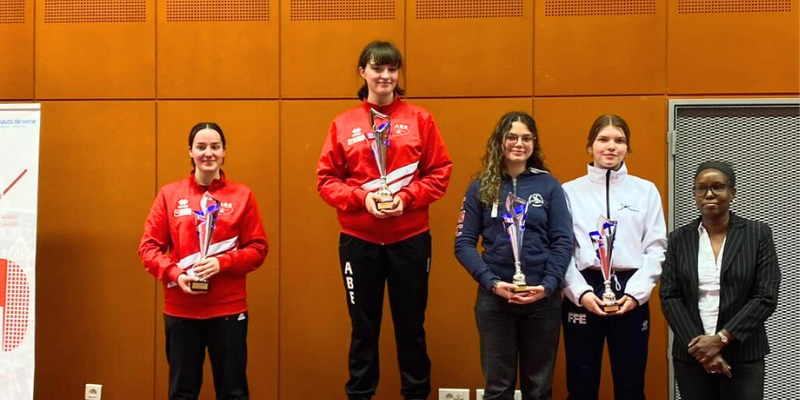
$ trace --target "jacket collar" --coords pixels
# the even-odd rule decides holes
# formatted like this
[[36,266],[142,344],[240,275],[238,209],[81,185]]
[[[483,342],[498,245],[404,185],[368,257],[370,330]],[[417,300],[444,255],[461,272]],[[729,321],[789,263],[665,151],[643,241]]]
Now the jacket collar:
[[[730,217],[726,235],[725,247],[720,274],[720,276],[723,276],[742,247],[745,232],[741,229],[746,225],[746,219],[741,217],[730,211]],[[702,221],[702,217],[698,217],[690,226],[691,227],[690,254],[697,254],[697,250],[699,238],[699,228]],[[695,268],[692,268],[693,280],[696,288],[698,282],[697,273],[696,256],[693,260]]]
[[366,100],[363,101],[362,106],[367,111],[374,109],[379,112],[388,115],[390,115],[399,107],[403,100],[402,100],[401,96],[395,93],[393,101],[389,104],[383,106],[371,103]]
[[194,171],[190,172],[189,180],[192,187],[194,187],[199,190],[204,191],[211,191],[216,190],[225,186],[226,182],[226,177],[224,171],[220,170],[220,179],[214,179],[208,187],[201,185],[197,182],[195,178]]
[[[587,174],[591,182],[596,183],[605,184],[606,180],[606,176],[608,169],[597,167],[594,166],[592,162],[587,165]],[[618,183],[625,179],[627,175],[627,167],[624,161],[618,171],[611,170],[611,183],[614,184]]]

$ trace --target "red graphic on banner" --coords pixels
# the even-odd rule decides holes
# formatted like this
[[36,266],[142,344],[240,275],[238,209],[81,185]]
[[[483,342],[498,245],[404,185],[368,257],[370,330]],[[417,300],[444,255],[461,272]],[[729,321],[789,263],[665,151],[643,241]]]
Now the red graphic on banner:
[[2,352],[9,352],[18,347],[23,340],[27,331],[30,299],[30,287],[23,271],[16,263],[0,258],[0,307],[2,307]]

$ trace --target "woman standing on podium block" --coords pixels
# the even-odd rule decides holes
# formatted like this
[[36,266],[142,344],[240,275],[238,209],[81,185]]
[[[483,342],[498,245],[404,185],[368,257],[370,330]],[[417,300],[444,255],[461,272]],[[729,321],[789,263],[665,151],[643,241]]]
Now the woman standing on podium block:
[[[567,271],[563,290],[565,297],[562,313],[566,359],[568,400],[598,400],[604,345],[608,341],[615,400],[645,400],[644,386],[650,327],[649,297],[659,279],[666,246],[666,229],[660,194],[653,183],[629,174],[625,160],[631,151],[629,126],[618,115],[603,115],[596,119],[589,132],[586,148],[593,160],[587,167],[587,175],[563,184],[571,210],[575,247],[573,261]],[[601,260],[600,254],[607,255],[606,263]],[[601,234],[606,235],[599,247]],[[611,269],[604,272],[603,263]]]
[[[247,400],[249,395],[246,373],[248,318],[246,296],[246,275],[262,265],[268,250],[267,241],[254,197],[250,189],[244,185],[228,181],[221,167],[225,161],[226,140],[221,128],[216,123],[199,123],[192,128],[189,137],[189,153],[194,169],[189,177],[163,186],[158,193],[145,223],[145,228],[139,249],[139,255],[147,271],[163,282],[165,297],[164,311],[167,358],[170,370],[169,400],[194,400],[198,398],[203,378],[203,366],[207,347],[213,373],[215,391],[218,399]],[[197,230],[210,218],[216,218],[215,226],[203,245]],[[197,218],[198,211],[206,211],[205,219]]]
[[407,399],[426,399],[430,392],[430,361],[427,354],[424,325],[431,257],[431,238],[428,225],[428,206],[445,194],[452,166],[437,126],[429,112],[402,100],[403,91],[398,85],[399,72],[402,66],[402,55],[392,43],[376,41],[366,46],[359,59],[358,71],[365,82],[358,94],[362,103],[336,117],[332,123],[321,153],[318,168],[318,192],[326,202],[337,210],[341,231],[339,242],[340,263],[352,329],[349,357],[349,379],[345,388],[349,400],[370,399],[376,392],[379,376],[378,342],[383,309],[384,289],[388,285],[401,377],[401,395]]

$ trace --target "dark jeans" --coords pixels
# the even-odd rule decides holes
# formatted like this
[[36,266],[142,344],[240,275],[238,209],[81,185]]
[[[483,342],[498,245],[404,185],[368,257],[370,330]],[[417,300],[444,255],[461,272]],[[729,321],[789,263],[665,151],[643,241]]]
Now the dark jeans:
[[484,400],[513,400],[518,365],[523,400],[551,399],[553,373],[559,340],[561,299],[557,293],[531,304],[521,305],[509,304],[507,300],[479,286],[475,309],[476,319],[480,337],[481,352],[481,360],[485,381]]
[[[620,316],[599,316],[565,299],[562,313],[566,359],[568,400],[598,400],[602,365],[602,356],[607,339],[614,387],[614,399],[619,400],[645,400],[644,386],[649,337],[649,303],[645,303]],[[588,284],[594,287],[597,295],[601,298],[604,287],[602,275],[599,270],[586,270],[582,272]],[[634,271],[616,271],[622,290],[615,290],[617,298],[621,298],[625,285]]]
[[396,339],[398,360],[401,376],[401,395],[407,398],[426,399],[431,391],[430,378],[431,363],[427,353],[424,324],[427,303],[431,250],[431,237],[428,231],[397,243],[383,245],[369,242],[344,234],[340,234],[339,251],[347,304],[352,326],[349,359],[350,378],[346,384],[346,393],[349,399],[370,399],[376,392],[379,379],[379,340],[385,287],[388,283],[388,292]]
[[673,363],[676,379],[682,400],[764,400],[764,378],[765,364],[763,359],[745,362],[730,362],[732,378],[728,378],[721,374],[708,374],[698,361],[689,362],[681,360],[673,359]]
[[249,400],[249,393],[246,374],[247,356],[247,343],[248,313],[244,313],[204,320],[182,318],[165,315],[166,351],[170,370],[169,393],[169,400],[197,400],[203,380],[203,367],[207,346],[212,368],[216,398],[220,400]]

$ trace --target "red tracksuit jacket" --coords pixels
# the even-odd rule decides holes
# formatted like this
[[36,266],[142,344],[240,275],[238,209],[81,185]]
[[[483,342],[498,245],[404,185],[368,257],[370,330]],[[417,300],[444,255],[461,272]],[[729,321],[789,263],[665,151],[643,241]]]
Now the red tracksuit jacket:
[[[341,114],[332,122],[328,136],[321,153],[318,169],[318,192],[326,202],[337,209],[342,232],[373,243],[395,243],[428,230],[428,205],[444,196],[449,180],[452,164],[438,129],[430,113],[420,107],[412,105],[395,96],[395,100],[387,106],[379,106],[366,102]],[[387,181],[391,191],[402,199],[404,206],[403,214],[398,217],[378,219],[368,213],[364,205],[367,192],[379,190],[380,174],[371,147],[372,140],[367,134],[372,132],[369,116],[370,107],[391,117],[390,145],[387,151]]]
[[[214,180],[207,188],[196,183],[193,173],[189,178],[167,184],[160,189],[145,223],[144,233],[139,248],[139,255],[147,271],[163,282],[165,291],[165,314],[178,317],[204,319],[239,313],[247,310],[246,295],[246,274],[258,268],[263,262],[268,250],[267,241],[254,197],[250,189],[244,185],[227,181],[221,172],[221,179]],[[222,203],[208,255],[218,257],[221,271],[209,279],[210,287],[206,294],[194,295],[184,293],[176,283],[177,277],[199,260],[199,240],[193,210],[200,210],[200,199],[206,191]]]

